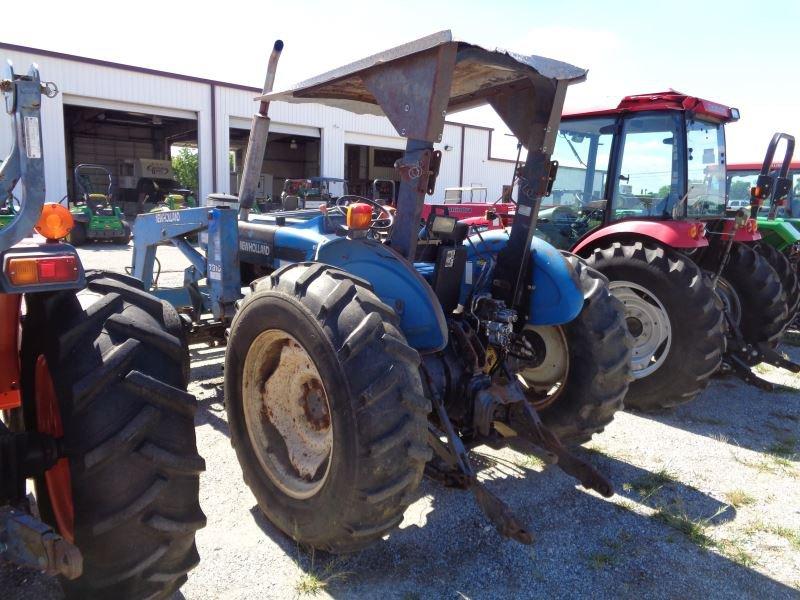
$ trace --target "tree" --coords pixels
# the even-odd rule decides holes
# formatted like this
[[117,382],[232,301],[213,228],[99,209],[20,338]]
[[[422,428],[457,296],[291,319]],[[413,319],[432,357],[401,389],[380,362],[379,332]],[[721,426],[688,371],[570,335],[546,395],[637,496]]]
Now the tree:
[[198,180],[199,158],[197,150],[185,147],[181,147],[177,154],[172,156],[172,164],[176,179],[182,187],[192,190],[196,192],[198,189]]
[[729,198],[738,200],[741,199],[750,199],[750,184],[748,181],[738,180],[731,182]]

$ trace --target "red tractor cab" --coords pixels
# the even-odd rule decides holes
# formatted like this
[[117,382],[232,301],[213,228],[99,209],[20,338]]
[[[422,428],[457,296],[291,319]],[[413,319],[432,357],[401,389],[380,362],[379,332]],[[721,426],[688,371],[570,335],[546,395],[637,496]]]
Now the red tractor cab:
[[435,207],[446,206],[448,216],[455,217],[471,226],[482,229],[507,227],[511,225],[516,207],[510,197],[510,189],[497,200],[488,201],[488,188],[481,186],[467,186],[446,188],[443,203],[424,203],[422,211],[422,218],[424,222]]
[[635,378],[625,403],[643,409],[670,407],[695,398],[721,364],[725,347],[723,317],[715,297],[720,296],[742,334],[738,348],[746,348],[747,360],[728,354],[725,361],[747,380],[755,381],[748,365],[768,359],[768,351],[754,351],[753,346],[774,341],[784,326],[779,281],[769,262],[752,247],[760,238],[756,220],[743,212],[736,216],[727,210],[725,125],[739,119],[738,109],[670,90],[624,97],[617,107],[563,115],[552,157],[560,164],[549,204],[541,209],[537,235],[581,256],[610,279],[613,292],[625,304],[629,329],[635,340],[634,369]]

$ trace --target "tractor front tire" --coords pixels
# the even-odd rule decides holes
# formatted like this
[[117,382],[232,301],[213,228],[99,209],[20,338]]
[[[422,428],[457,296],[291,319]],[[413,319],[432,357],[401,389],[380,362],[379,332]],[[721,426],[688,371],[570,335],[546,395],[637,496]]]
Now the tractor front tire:
[[329,265],[299,262],[252,283],[253,291],[243,302],[232,322],[225,361],[225,395],[231,438],[246,481],[267,518],[295,541],[331,552],[355,552],[385,535],[399,524],[422,477],[424,466],[432,454],[427,445],[427,416],[431,408],[420,381],[418,353],[407,344],[394,311],[379,300],[368,283]]
[[[554,397],[538,410],[543,423],[566,444],[575,445],[588,441],[594,433],[600,432],[613,420],[615,413],[623,408],[623,401],[631,381],[630,364],[632,341],[625,325],[623,307],[609,292],[606,278],[574,254],[561,252],[579,277],[584,295],[584,304],[581,313],[567,325],[547,328],[561,331],[561,339],[566,343],[567,367],[563,388],[553,393]],[[526,393],[535,407],[540,399],[532,390]],[[544,362],[551,358],[545,355]],[[544,334],[548,338],[555,336]]]
[[90,271],[86,290],[27,295],[22,337],[22,386],[26,428],[41,430],[52,427],[52,414],[63,429],[63,444],[68,456],[36,482],[37,500],[43,518],[76,544],[83,556],[83,573],[77,580],[62,582],[67,598],[165,598],[177,591],[199,560],[194,533],[207,522],[199,504],[199,475],[206,465],[197,452],[194,426],[195,398],[186,392],[188,352],[178,316],[171,306],[144,292],[132,278]]
[[86,244],[87,240],[87,228],[85,222],[76,221],[67,236],[67,241],[74,246],[80,246]]
[[725,346],[723,315],[710,283],[693,261],[673,249],[648,241],[609,242],[593,251],[586,261],[610,279],[612,294],[621,299],[625,307],[626,321],[634,339],[634,377],[625,400],[625,406],[646,411],[673,407],[690,401],[706,387],[711,377],[720,367]]

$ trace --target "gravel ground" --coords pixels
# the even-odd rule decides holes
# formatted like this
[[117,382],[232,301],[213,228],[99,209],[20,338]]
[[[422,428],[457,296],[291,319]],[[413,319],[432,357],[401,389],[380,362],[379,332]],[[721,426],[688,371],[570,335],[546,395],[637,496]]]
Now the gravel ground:
[[[400,528],[383,541],[356,555],[340,557],[305,552],[263,518],[242,476],[229,440],[221,387],[223,349],[192,347],[192,391],[200,403],[197,419],[198,443],[208,467],[201,480],[201,500],[209,525],[197,534],[202,562],[176,597],[192,599],[287,598],[311,596],[345,598],[418,598],[599,597],[800,598],[800,377],[759,366],[761,375],[781,385],[774,393],[761,392],[732,378],[718,378],[699,400],[661,416],[620,413],[611,426],[579,452],[615,482],[617,495],[608,500],[582,489],[560,471],[512,449],[477,448],[472,455],[489,487],[509,504],[535,534],[534,544],[525,546],[500,538],[480,513],[470,494],[424,481]],[[59,598],[51,582],[6,566],[0,573],[0,589],[4,598]],[[118,246],[97,246],[80,250],[86,266],[122,271],[129,262],[129,250]],[[173,248],[159,252],[162,262],[161,285],[180,285],[182,264]],[[786,346],[783,351],[800,362],[800,347]]]

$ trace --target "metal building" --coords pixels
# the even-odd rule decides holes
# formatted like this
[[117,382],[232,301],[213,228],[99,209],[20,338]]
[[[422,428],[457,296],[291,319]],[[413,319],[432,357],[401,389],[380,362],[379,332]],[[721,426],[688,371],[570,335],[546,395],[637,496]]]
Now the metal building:
[[[142,159],[169,159],[172,146],[196,147],[199,154],[199,194],[202,199],[212,192],[236,193],[256,93],[261,91],[255,88],[21,46],[0,42],[0,58],[11,60],[18,71],[27,70],[29,64],[37,62],[43,81],[55,81],[62,93],[42,105],[43,142],[47,150],[46,173],[47,201],[56,201],[72,195],[72,167],[81,162],[105,164],[123,186]],[[304,178],[318,175],[348,179],[353,193],[366,192],[365,185],[374,178],[397,179],[392,164],[405,144],[385,118],[352,113],[312,104],[292,105],[276,102],[270,104],[271,129],[268,152],[264,165],[264,193],[277,194],[286,178]],[[445,188],[475,185],[487,187],[487,201],[497,199],[512,177],[514,161],[491,158],[491,128],[447,122],[439,148],[444,154],[433,202],[442,202]],[[0,152],[4,157],[11,145],[10,131],[2,130],[0,134]]]

